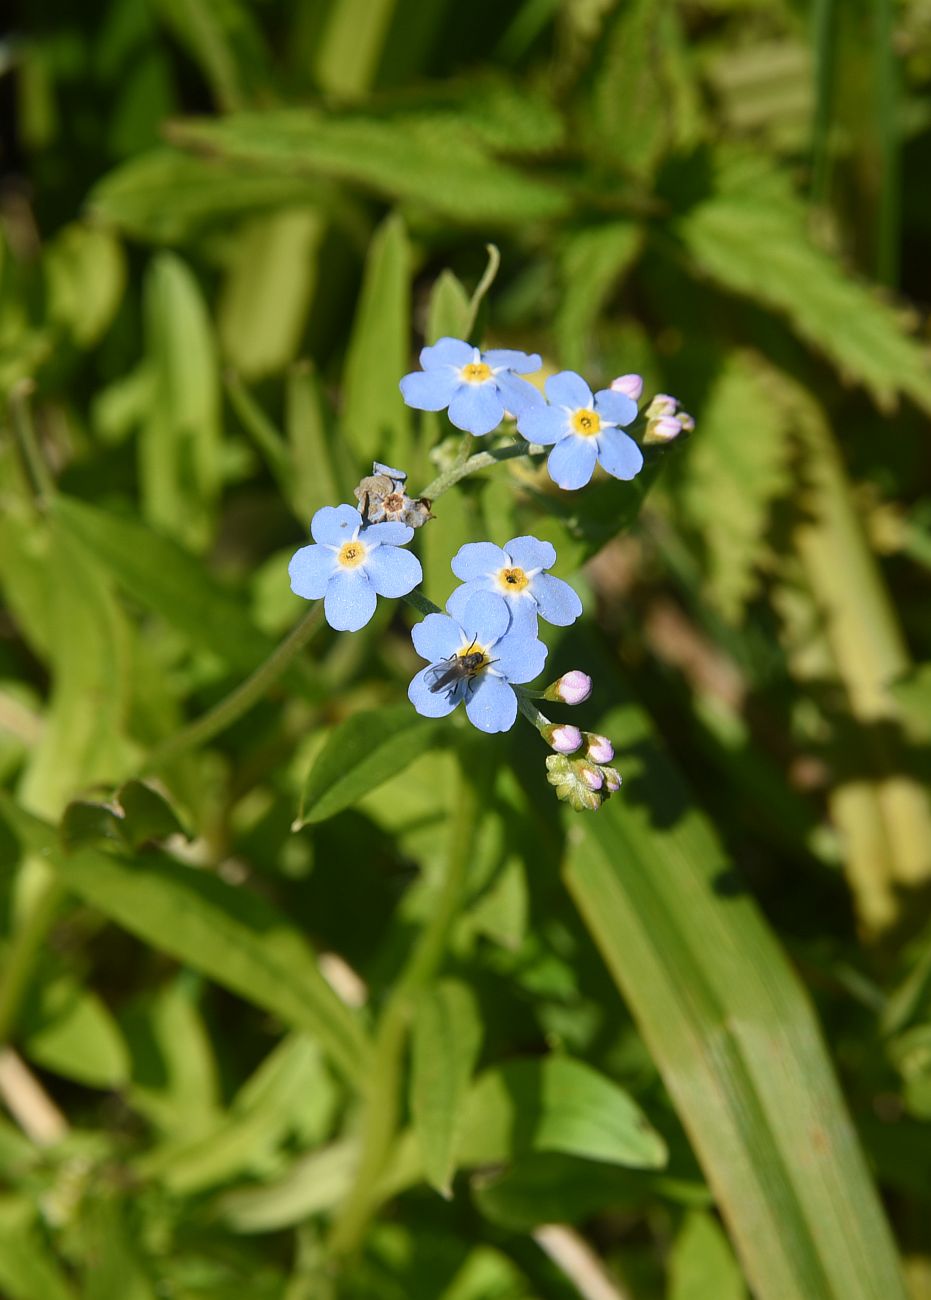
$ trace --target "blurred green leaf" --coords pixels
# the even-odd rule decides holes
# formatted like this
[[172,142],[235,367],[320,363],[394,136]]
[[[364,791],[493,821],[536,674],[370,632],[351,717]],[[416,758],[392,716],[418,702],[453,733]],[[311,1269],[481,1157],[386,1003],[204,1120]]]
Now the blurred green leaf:
[[140,473],[143,507],[148,521],[194,550],[203,550],[212,534],[214,508],[221,481],[220,455],[221,439],[219,371],[213,331],[197,280],[186,264],[169,252],[156,255],[147,272],[144,292],[146,345],[153,372],[152,402],[140,438]]
[[483,228],[516,225],[561,215],[569,208],[569,199],[559,188],[493,159],[475,140],[460,132],[451,151],[451,139],[441,120],[433,124],[319,113],[312,110],[294,109],[255,114],[234,114],[221,121],[190,119],[170,125],[169,138],[182,148],[212,153],[227,161],[248,164],[271,174],[306,175],[351,182],[382,196],[416,204],[442,216]]
[[60,971],[41,983],[34,997],[28,1000],[22,1014],[22,1032],[25,1054],[37,1064],[64,1077],[94,1088],[114,1089],[125,1083],[129,1073],[129,1058],[121,1033],[109,1012],[98,996],[64,971]]
[[77,1293],[72,1287],[63,1268],[58,1264],[33,1222],[35,1212],[29,1202],[16,1200],[0,1205],[0,1284],[9,1300],[63,1300],[77,1300]]
[[890,410],[898,393],[904,393],[925,411],[931,411],[931,374],[924,348],[908,333],[901,312],[850,275],[807,239],[805,209],[792,193],[786,180],[764,156],[721,154],[714,161],[712,190],[673,222],[672,229],[691,256],[697,269],[722,287],[744,295],[786,316],[802,339],[829,358],[844,378],[862,382],[882,409]]
[[363,472],[369,472],[369,461],[376,460],[405,467],[410,457],[410,411],[401,398],[397,382],[406,369],[410,320],[411,253],[403,220],[396,214],[388,218],[373,236],[344,370],[342,425],[347,441],[353,449]]
[[461,1110],[482,1042],[483,1028],[475,998],[468,986],[457,981],[444,980],[424,991],[417,1003],[412,1042],[412,1066],[410,1104],[414,1127],[420,1144],[427,1179],[434,1188],[447,1198],[451,1195],[451,1180],[455,1170],[456,1132],[462,1121]]
[[704,565],[711,595],[725,619],[737,621],[757,588],[760,561],[772,503],[789,489],[793,426],[791,414],[778,399],[778,378],[758,356],[744,352],[731,352],[715,377],[700,416],[700,434],[689,441],[674,497],[687,522],[698,531],[705,548]]
[[465,338],[470,316],[470,300],[463,285],[450,270],[444,269],[437,278],[430,295],[427,325],[425,335],[426,344],[432,344],[442,337]]
[[469,1095],[459,1146],[459,1159],[470,1165],[513,1159],[527,1151],[556,1152],[637,1168],[660,1168],[666,1161],[666,1145],[627,1092],[590,1066],[567,1057],[552,1055],[543,1058],[514,1061],[484,1072]]
[[112,1195],[91,1197],[82,1217],[82,1238],[88,1261],[82,1300],[155,1300],[157,1292],[151,1283],[138,1253],[138,1243],[134,1240],[130,1221],[132,1201]]
[[131,933],[315,1037],[344,1075],[354,1077],[363,1066],[367,1049],[365,1035],[356,1016],[341,1003],[320,974],[314,954],[301,934],[257,894],[227,885],[218,878],[154,852],[136,859],[84,849],[65,856],[58,848],[51,830],[3,797],[0,808],[13,831],[50,862],[63,884]]
[[587,227],[567,236],[560,261],[563,289],[554,327],[560,355],[560,368],[585,368],[589,361],[593,328],[607,301],[639,257],[644,241],[644,229],[632,220]]
[[926,662],[918,665],[905,676],[891,684],[890,689],[910,723],[925,732],[931,731],[931,663]]
[[422,718],[409,704],[354,714],[333,728],[311,768],[303,789],[301,808],[295,827],[323,821],[350,806],[360,798],[400,772],[420,754],[430,748],[438,733],[434,721]]
[[125,288],[126,268],[121,245],[110,232],[93,226],[75,223],[64,228],[47,250],[44,259],[44,268],[48,290],[48,315],[54,322],[68,331],[78,346],[85,348],[94,344],[108,328],[118,308]]
[[711,1215],[698,1211],[692,1211],[686,1217],[676,1237],[670,1256],[670,1277],[669,1300],[706,1300],[713,1296],[717,1300],[745,1300],[746,1292],[739,1268],[724,1233]]
[[650,780],[625,770],[625,789],[644,790],[643,802],[613,800],[578,826],[566,868],[566,883],[608,966],[632,1010],[708,1177],[742,1258],[750,1284],[763,1300],[851,1300],[902,1297],[905,1292],[891,1240],[808,1004],[769,931],[705,821],[689,805],[676,775],[660,752],[643,713],[631,706],[609,717],[605,729],[622,752],[638,753]]

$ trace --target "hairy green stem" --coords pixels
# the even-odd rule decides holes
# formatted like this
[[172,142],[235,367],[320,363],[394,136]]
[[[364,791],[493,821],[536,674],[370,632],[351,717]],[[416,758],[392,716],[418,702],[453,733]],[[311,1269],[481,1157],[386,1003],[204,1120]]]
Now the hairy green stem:
[[260,666],[243,682],[213,708],[181,730],[151,753],[145,761],[143,770],[148,771],[162,767],[182,754],[205,743],[238,720],[264,696],[315,634],[322,622],[323,606],[319,601],[314,603],[298,624]]
[[430,501],[434,501],[458,482],[471,474],[500,462],[525,456],[542,453],[545,448],[522,441],[475,454],[462,463],[458,463],[439,475],[423,489],[421,495]]
[[469,864],[478,810],[478,798],[466,755],[459,754],[459,780],[450,832],[446,871],[429,918],[384,1008],[376,1035],[369,1090],[364,1113],[360,1159],[352,1186],[334,1225],[330,1245],[333,1255],[346,1256],[356,1251],[378,1203],[378,1187],[398,1126],[405,1049],[417,993],[431,980],[439,967],[451,926],[460,904]]

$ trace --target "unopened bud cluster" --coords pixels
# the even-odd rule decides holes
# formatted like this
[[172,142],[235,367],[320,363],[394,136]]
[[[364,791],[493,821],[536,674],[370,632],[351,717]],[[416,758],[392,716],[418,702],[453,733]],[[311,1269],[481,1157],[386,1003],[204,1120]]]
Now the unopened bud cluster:
[[693,417],[682,409],[677,398],[664,394],[660,394],[652,399],[645,412],[647,424],[643,440],[644,445],[651,445],[668,443],[676,438],[683,432],[690,432],[694,430],[695,424]]
[[597,763],[586,757],[571,757],[555,752],[546,758],[547,779],[554,788],[558,798],[566,802],[576,811],[595,811],[614,792],[621,787],[621,778],[614,768]]

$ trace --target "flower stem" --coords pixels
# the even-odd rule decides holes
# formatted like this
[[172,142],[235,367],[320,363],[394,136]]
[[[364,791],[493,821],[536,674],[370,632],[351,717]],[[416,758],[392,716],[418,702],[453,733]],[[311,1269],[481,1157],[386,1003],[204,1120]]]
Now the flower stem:
[[458,463],[439,475],[423,489],[421,496],[432,502],[442,495],[459,481],[471,474],[500,462],[520,457],[541,453],[546,449],[522,440],[515,443],[495,448],[490,451],[477,453],[470,457],[462,463]]
[[230,726],[263,698],[317,631],[322,621],[323,605],[318,600],[309,610],[283,641],[255,671],[212,709],[183,728],[149,755],[143,766],[144,771],[160,768],[180,755],[205,743]]
[[459,907],[470,860],[479,802],[467,755],[460,753],[454,816],[451,823],[446,870],[430,916],[386,1004],[376,1033],[369,1092],[363,1117],[361,1154],[354,1181],[334,1225],[330,1243],[332,1254],[345,1257],[357,1249],[379,1200],[378,1188],[398,1126],[404,1055],[417,994],[430,982],[439,967],[451,926]]

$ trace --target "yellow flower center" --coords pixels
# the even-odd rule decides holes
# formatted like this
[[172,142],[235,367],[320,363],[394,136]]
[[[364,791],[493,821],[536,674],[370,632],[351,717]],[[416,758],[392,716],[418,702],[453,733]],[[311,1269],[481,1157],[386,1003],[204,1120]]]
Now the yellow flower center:
[[363,561],[367,552],[366,546],[357,539],[345,542],[340,549],[337,559],[344,568],[355,568]]
[[462,381],[473,384],[478,384],[483,383],[492,377],[492,370],[485,362],[474,362],[468,364],[461,368],[460,373],[460,377]]
[[524,570],[520,567],[502,568],[498,574],[498,581],[505,593],[512,595],[525,589],[528,585],[530,580]]
[[594,411],[587,408],[581,408],[576,410],[572,416],[571,423],[575,432],[583,436],[593,436],[599,433],[601,425],[600,417]]

